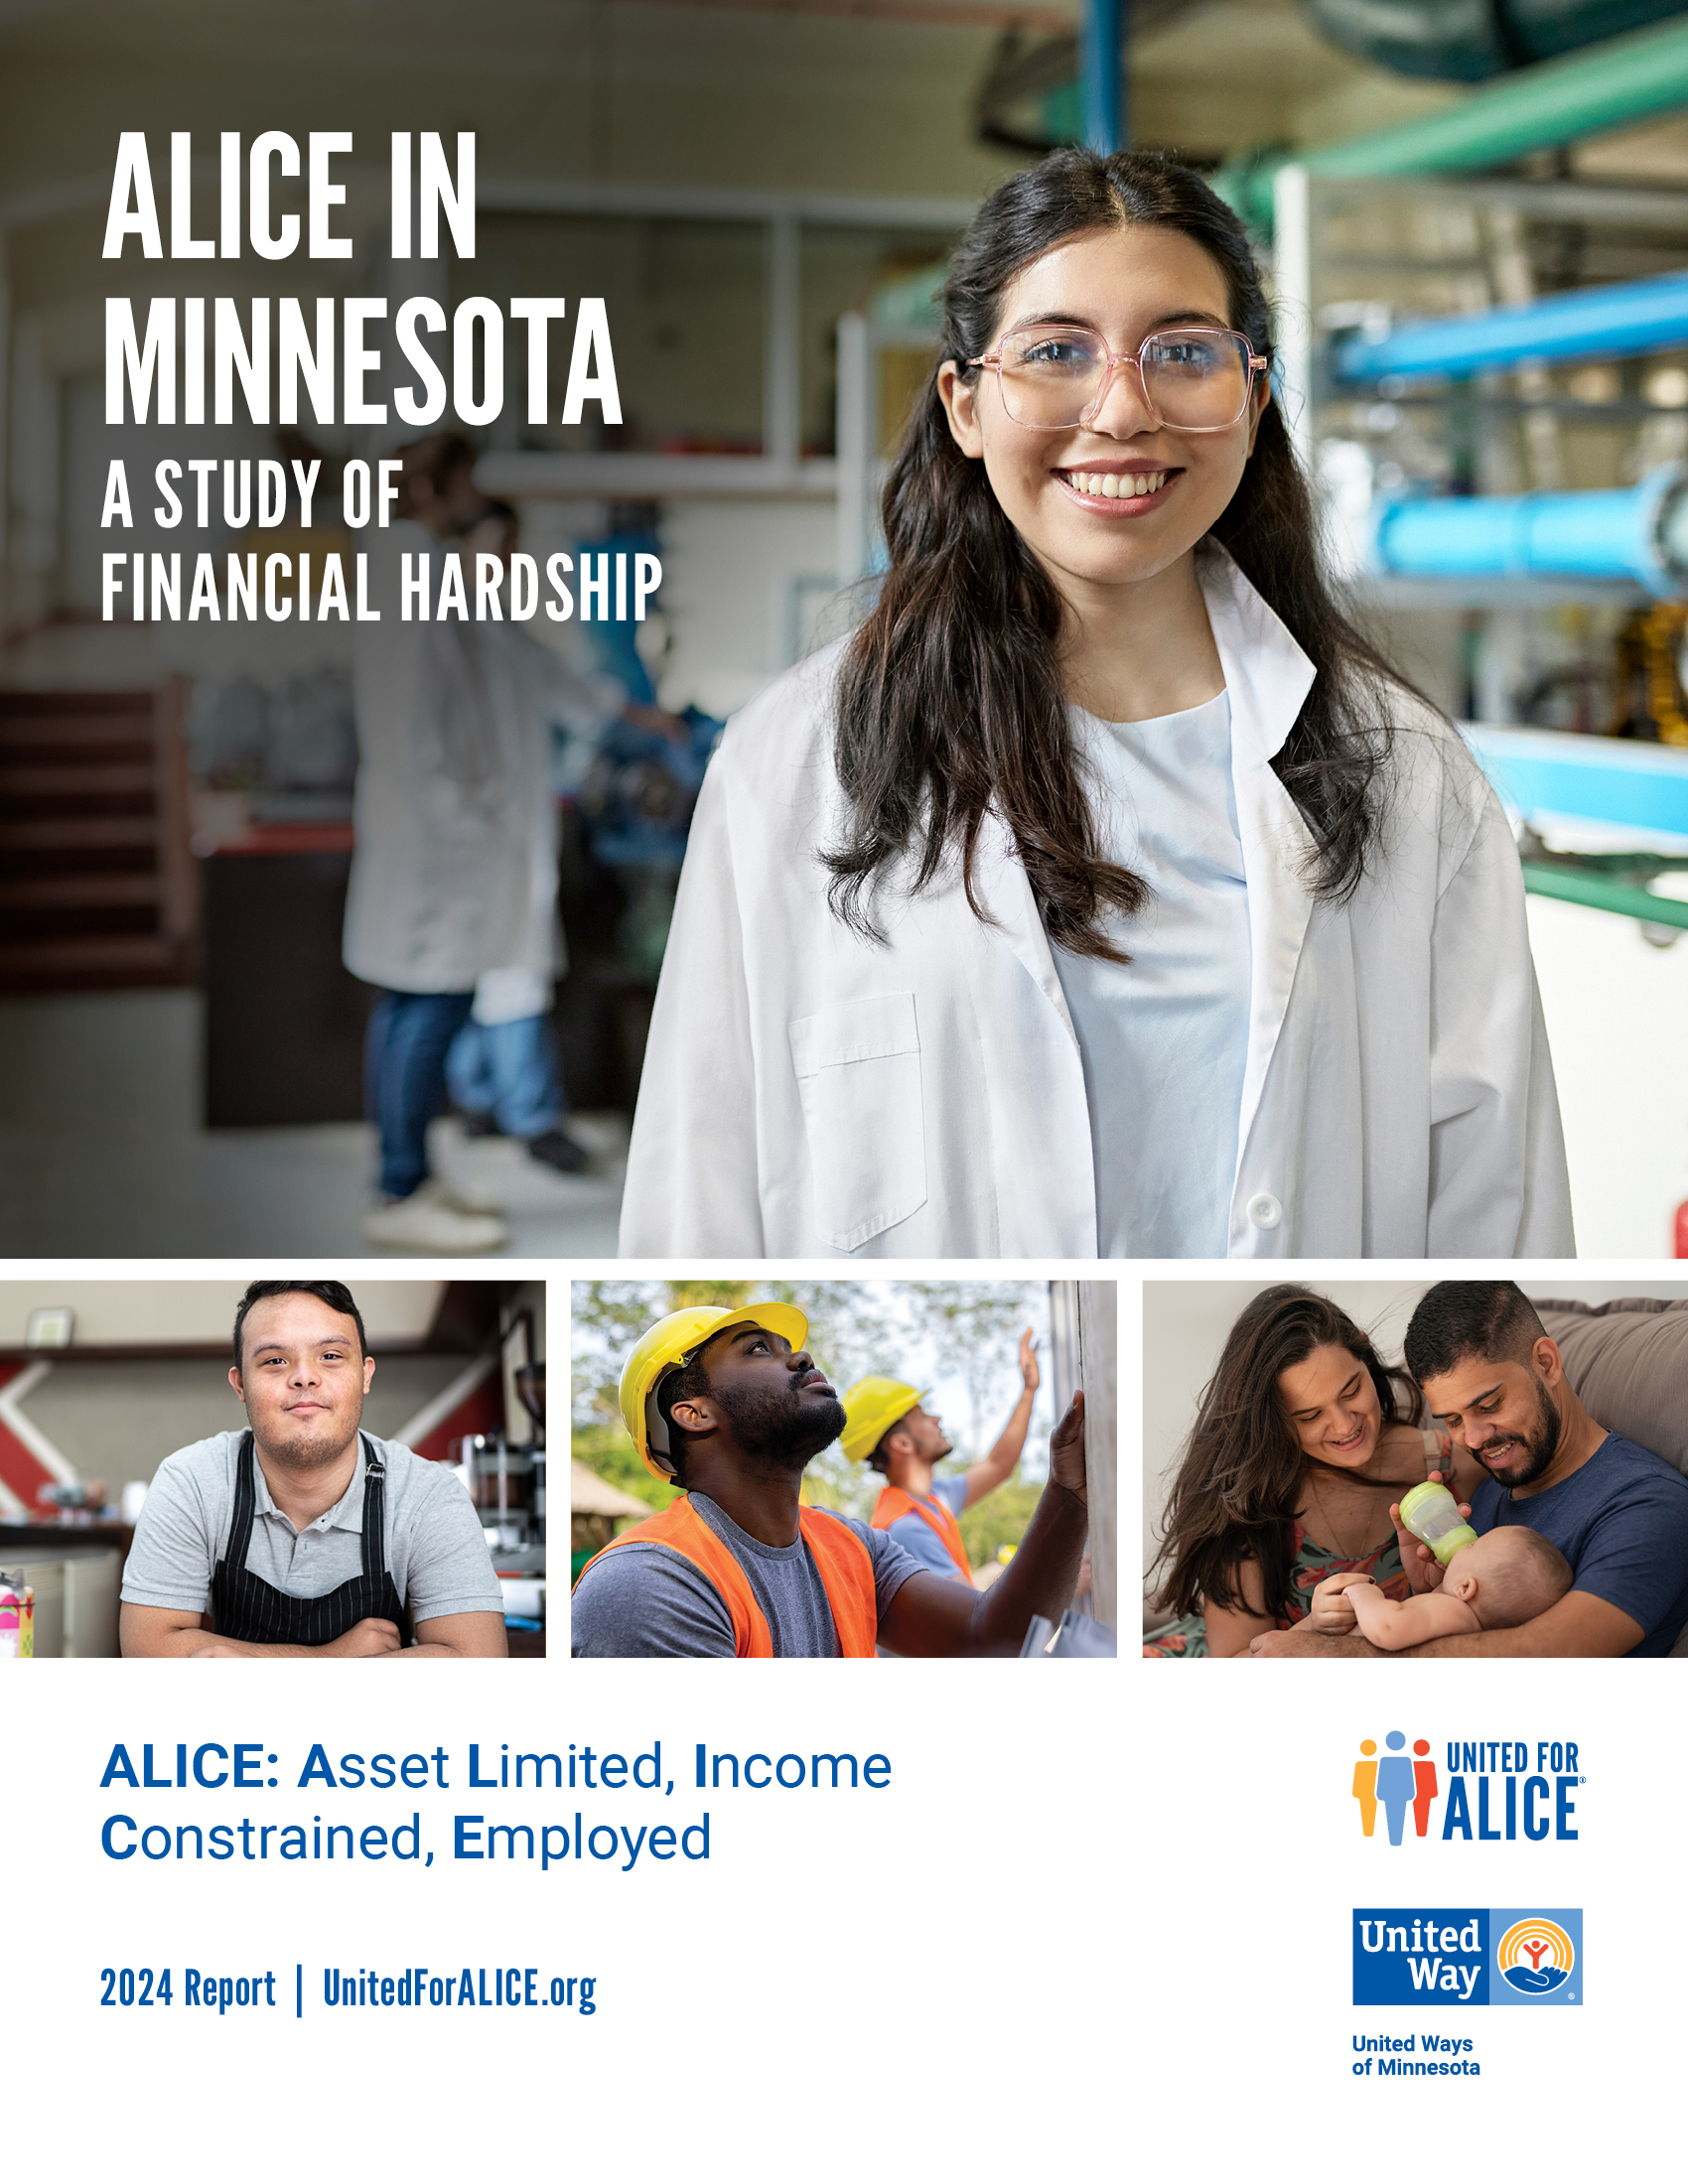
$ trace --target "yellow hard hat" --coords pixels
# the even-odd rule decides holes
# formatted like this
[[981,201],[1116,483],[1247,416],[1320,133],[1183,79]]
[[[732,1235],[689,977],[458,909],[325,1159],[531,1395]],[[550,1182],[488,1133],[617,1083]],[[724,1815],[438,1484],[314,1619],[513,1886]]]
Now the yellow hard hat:
[[886,1433],[923,1400],[927,1392],[882,1376],[870,1376],[856,1383],[843,1398],[847,1424],[840,1437],[845,1454],[853,1462],[862,1462],[872,1455]]
[[808,1326],[806,1315],[794,1305],[764,1301],[740,1307],[694,1306],[669,1313],[644,1332],[628,1358],[620,1380],[619,1405],[627,1430],[647,1469],[659,1479],[672,1483],[675,1470],[668,1460],[669,1436],[667,1420],[658,1413],[654,1399],[663,1377],[695,1356],[716,1335],[732,1326],[755,1325],[786,1339],[794,1352],[806,1345]]

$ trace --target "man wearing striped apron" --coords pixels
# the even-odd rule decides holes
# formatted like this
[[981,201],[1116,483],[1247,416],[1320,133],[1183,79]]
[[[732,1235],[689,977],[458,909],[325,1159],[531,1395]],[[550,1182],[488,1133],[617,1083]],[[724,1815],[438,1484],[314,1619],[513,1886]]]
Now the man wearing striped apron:
[[506,1655],[502,1595],[478,1516],[456,1473],[361,1431],[362,1404],[375,1370],[356,1303],[344,1284],[269,1281],[251,1284],[236,1314],[230,1384],[248,1414],[246,1431],[218,1433],[165,1458],[143,1504],[123,1581],[120,1638],[124,1656],[378,1657],[411,1658]]

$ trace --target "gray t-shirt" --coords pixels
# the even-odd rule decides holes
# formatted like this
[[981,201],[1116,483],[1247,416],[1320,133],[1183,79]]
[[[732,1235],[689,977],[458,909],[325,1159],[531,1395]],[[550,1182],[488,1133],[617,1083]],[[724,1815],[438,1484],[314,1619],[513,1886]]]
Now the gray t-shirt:
[[[732,1618],[715,1587],[691,1562],[666,1545],[639,1540],[621,1546],[597,1562],[576,1586],[572,1601],[572,1653],[577,1657],[735,1656]],[[784,1548],[769,1547],[743,1531],[710,1498],[695,1492],[688,1497],[695,1512],[733,1553],[769,1625],[775,1658],[834,1658],[838,1651],[836,1633],[823,1582],[802,1539]],[[888,1535],[854,1519],[843,1519],[872,1556],[878,1616],[882,1620],[894,1595],[921,1567]]]
[[[368,1436],[385,1467],[386,1564],[413,1622],[470,1611],[503,1614],[502,1593],[477,1513],[456,1471],[420,1458],[402,1444]],[[210,1609],[212,1572],[226,1547],[232,1514],[240,1432],[224,1432],[175,1452],[162,1462],[144,1502],[123,1578],[121,1597],[127,1603],[204,1613]],[[246,1569],[295,1599],[322,1597],[360,1572],[364,1476],[362,1454],[344,1498],[301,1533],[276,1507],[254,1450],[254,1517]]]
[[[924,1518],[907,1512],[887,1528],[888,1536],[924,1568],[951,1580],[960,1581],[960,1574],[939,1533]],[[932,1479],[931,1500],[942,1502],[957,1519],[966,1505],[968,1489],[965,1474]]]

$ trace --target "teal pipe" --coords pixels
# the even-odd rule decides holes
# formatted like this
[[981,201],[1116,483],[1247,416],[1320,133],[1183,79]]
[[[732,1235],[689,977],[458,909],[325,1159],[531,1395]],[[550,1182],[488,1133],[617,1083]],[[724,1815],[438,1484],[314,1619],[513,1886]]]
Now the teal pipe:
[[[1300,164],[1315,176],[1360,178],[1478,170],[1501,166],[1532,152],[1558,146],[1688,104],[1688,23],[1679,20],[1658,29],[1636,33],[1520,70],[1437,114],[1383,132],[1298,155]],[[1222,169],[1213,185],[1240,215],[1263,228],[1271,226],[1273,178],[1290,158],[1280,154]]]
[[1409,321],[1375,341],[1361,335],[1337,341],[1332,360],[1336,376],[1344,381],[1452,376],[1462,378],[1526,362],[1543,363],[1587,357],[1631,356],[1688,345],[1688,274],[1675,273],[1647,280],[1565,291],[1530,303],[1487,312]]
[[1125,33],[1124,0],[1083,0],[1081,42],[1081,88],[1084,140],[1088,148],[1105,156],[1119,150],[1123,141],[1121,82]]
[[1621,884],[1589,874],[1525,860],[1521,866],[1527,892],[1636,918],[1645,923],[1688,929],[1688,901],[1655,894],[1645,888]]
[[1444,581],[1540,578],[1633,581],[1660,598],[1680,598],[1684,590],[1684,476],[1681,466],[1666,464],[1632,488],[1498,495],[1414,497],[1380,500],[1374,511],[1371,558],[1377,574]]

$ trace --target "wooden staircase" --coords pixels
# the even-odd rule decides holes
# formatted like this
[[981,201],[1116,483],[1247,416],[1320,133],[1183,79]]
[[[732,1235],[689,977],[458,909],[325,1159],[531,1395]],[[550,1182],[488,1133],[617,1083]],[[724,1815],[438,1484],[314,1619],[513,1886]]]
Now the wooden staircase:
[[157,691],[0,691],[0,991],[16,993],[189,985],[196,974],[197,879],[191,848],[183,720],[185,686],[173,681]]

